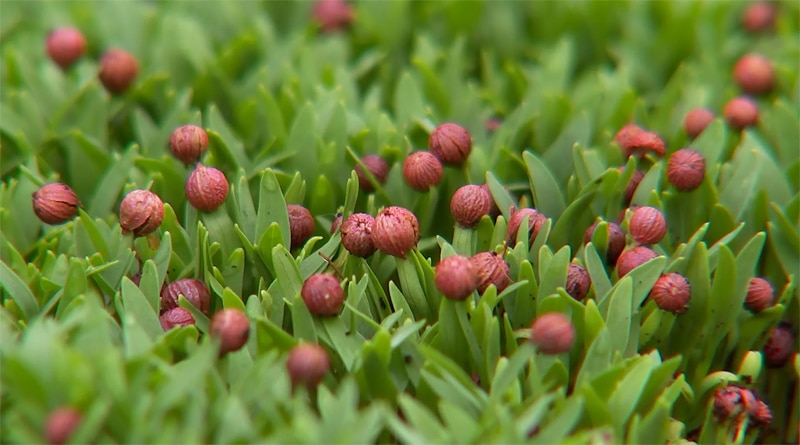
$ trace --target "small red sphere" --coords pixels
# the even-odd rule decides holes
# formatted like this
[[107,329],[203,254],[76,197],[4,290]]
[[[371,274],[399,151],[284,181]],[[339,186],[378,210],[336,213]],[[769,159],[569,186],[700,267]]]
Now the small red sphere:
[[546,216],[534,209],[530,208],[522,208],[514,211],[509,220],[507,228],[507,239],[510,246],[515,245],[519,230],[523,222],[526,218],[528,219],[529,235],[529,244],[532,246],[542,226],[547,220]]
[[459,166],[464,163],[470,154],[472,147],[472,138],[469,132],[465,128],[453,123],[444,123],[435,128],[429,138],[429,148],[430,152],[440,159],[443,164]]
[[225,354],[239,350],[246,344],[249,338],[250,330],[250,325],[249,320],[245,313],[237,309],[229,309],[220,310],[212,317],[210,325],[210,335],[220,338],[220,354]]
[[314,218],[308,209],[300,205],[292,204],[288,204],[287,209],[289,221],[291,244],[290,248],[293,250],[300,247],[313,235],[315,227]]
[[[390,168],[388,163],[384,159],[377,155],[366,155],[361,160],[369,172],[379,184],[385,184]],[[361,165],[356,164],[355,168],[359,181],[359,187],[365,191],[373,191],[374,187]]]
[[181,327],[195,324],[194,318],[189,310],[179,307],[175,307],[162,313],[159,318],[162,328],[167,331],[177,327]]
[[755,126],[759,121],[759,109],[755,102],[749,98],[741,96],[732,99],[726,103],[723,110],[723,114],[729,126],[737,130],[741,130],[747,127]]
[[561,354],[569,351],[575,339],[575,329],[570,319],[562,313],[547,313],[537,318],[532,325],[530,341],[537,346],[540,351],[546,354]]
[[643,246],[637,246],[623,252],[620,256],[616,264],[618,276],[621,279],[631,271],[637,267],[659,256],[654,251],[647,247]]
[[654,300],[660,309],[676,314],[680,314],[685,312],[691,297],[691,287],[687,278],[677,273],[670,273],[661,276],[656,282],[650,292],[650,298]]
[[498,293],[503,291],[508,285],[510,281],[509,266],[497,252],[481,252],[469,258],[478,273],[478,284],[477,288],[478,292],[482,294],[490,285],[494,284]]
[[705,175],[705,159],[701,154],[686,147],[675,152],[670,156],[667,167],[667,177],[669,182],[679,191],[689,191],[694,190],[701,185]]
[[154,232],[160,225],[164,216],[164,206],[163,202],[158,195],[148,190],[135,190],[126,195],[123,199],[120,205],[119,214],[119,223],[122,229],[123,234],[131,232],[136,236],[143,236]]
[[566,290],[568,294],[578,301],[583,300],[587,295],[591,285],[591,279],[587,270],[581,265],[574,263],[570,263],[569,266],[566,284]]
[[649,245],[656,244],[666,235],[667,229],[667,225],[666,220],[662,212],[657,208],[646,206],[641,206],[634,210],[629,222],[629,231],[634,240],[642,244]]
[[44,223],[53,225],[65,223],[76,216],[79,210],[80,202],[75,192],[68,185],[61,183],[49,183],[39,188],[32,196],[32,203],[34,212],[39,219]]
[[688,136],[693,139],[699,136],[715,118],[714,112],[704,108],[696,108],[689,111],[686,115],[683,123],[684,129]]
[[404,162],[402,170],[405,182],[412,188],[419,191],[425,191],[434,186],[438,185],[442,178],[443,172],[443,166],[437,157],[427,151],[418,151],[409,155]]
[[372,230],[374,223],[374,218],[370,215],[362,213],[356,213],[349,216],[341,225],[341,241],[346,250],[352,254],[364,258],[368,257],[374,253],[376,248],[372,239]]
[[764,94],[769,92],[773,89],[775,78],[774,71],[771,62],[763,56],[756,54],[748,54],[739,59],[733,69],[733,77],[737,83],[745,93],[754,94]]
[[318,316],[335,316],[339,314],[344,303],[344,292],[339,281],[334,277],[327,274],[319,273],[310,276],[304,283],[301,290],[301,296],[311,314]]
[[405,259],[409,251],[417,245],[420,235],[419,222],[415,215],[410,211],[402,207],[396,206],[391,206],[382,210],[375,218],[372,231],[372,240],[376,248],[385,254]]
[[435,269],[435,287],[446,297],[453,300],[463,300],[467,298],[477,289],[479,282],[478,271],[468,257],[458,255],[455,255],[442,259]]
[[98,75],[101,82],[110,93],[120,94],[127,90],[134,81],[138,74],[139,68],[138,62],[132,54],[120,49],[112,49],[104,53],[100,61],[100,70]]
[[450,206],[451,213],[456,221],[460,226],[468,228],[476,226],[482,217],[488,214],[491,208],[491,197],[480,185],[465,185],[456,190],[451,199]]
[[226,200],[229,190],[229,184],[223,172],[213,167],[206,167],[199,163],[191,173],[185,185],[185,191],[188,202],[195,208],[204,212],[212,212],[221,206]]
[[82,414],[74,408],[66,407],[61,407],[52,412],[48,417],[45,428],[45,436],[48,444],[53,445],[61,445],[68,442],[73,432],[79,427],[82,422]]
[[67,27],[56,29],[49,34],[46,43],[46,51],[52,60],[63,69],[67,69],[84,55],[86,48],[86,41],[82,33],[74,28]]
[[289,375],[293,386],[303,385],[310,389],[318,386],[330,368],[330,360],[326,351],[319,345],[303,343],[296,346],[290,351],[286,366]]

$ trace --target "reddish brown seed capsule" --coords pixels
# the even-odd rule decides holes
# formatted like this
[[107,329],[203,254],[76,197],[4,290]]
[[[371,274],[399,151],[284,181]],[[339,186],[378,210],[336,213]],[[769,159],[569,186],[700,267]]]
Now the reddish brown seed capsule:
[[[627,184],[623,193],[624,201],[626,206],[630,205],[630,204],[635,193],[644,177],[644,173],[639,170],[635,170],[632,175]],[[624,172],[624,167],[619,167],[619,172]]]
[[82,414],[74,408],[68,407],[62,407],[53,411],[48,417],[45,428],[45,436],[48,444],[53,445],[61,445],[67,443],[73,432],[79,427],[82,422]]
[[667,177],[670,183],[679,191],[689,191],[694,190],[701,185],[705,174],[705,159],[701,154],[686,147],[675,152],[670,156],[667,167]]
[[209,313],[211,299],[210,294],[204,283],[198,280],[190,278],[183,278],[175,281],[163,288],[160,294],[162,312],[178,307],[179,297],[181,295],[206,315]]
[[[608,233],[608,240],[606,254],[606,260],[610,265],[614,265],[625,247],[626,243],[624,232],[618,224],[613,222],[606,222]],[[590,242],[599,223],[600,222],[596,222],[587,229],[584,235],[584,245]]]
[[732,99],[724,105],[723,114],[729,126],[737,130],[741,130],[747,127],[754,126],[759,122],[759,111],[757,105],[753,100],[746,97],[741,96]]
[[187,165],[195,162],[206,152],[209,142],[207,133],[200,127],[193,125],[184,125],[174,130],[171,135],[169,145],[173,155]]
[[770,409],[768,405],[759,399],[758,403],[758,407],[754,415],[751,416],[751,419],[756,426],[760,428],[764,428],[770,425],[773,417]]
[[570,263],[569,266],[566,284],[566,290],[568,294],[578,301],[582,300],[586,297],[591,285],[591,279],[589,273],[583,266],[574,263]]
[[537,346],[540,351],[546,354],[561,354],[569,351],[574,341],[575,335],[575,329],[570,319],[562,313],[547,313],[537,318],[534,322],[531,328],[531,332],[530,341]]
[[451,213],[458,224],[464,227],[470,228],[475,226],[483,216],[488,214],[491,208],[491,197],[480,185],[465,185],[456,190],[451,199],[450,206]]
[[164,205],[160,198],[154,193],[147,190],[134,190],[124,197],[120,205],[119,215],[119,223],[124,234],[131,232],[136,236],[143,236],[153,232],[160,226],[164,216]]
[[691,289],[689,281],[682,275],[675,273],[670,273],[661,276],[656,282],[650,292],[650,298],[654,300],[660,309],[676,314],[680,314],[686,312],[691,295]]
[[63,69],[67,69],[84,55],[86,48],[86,41],[82,33],[74,28],[67,27],[56,29],[49,34],[46,43],[46,50],[50,58]]
[[736,419],[743,415],[748,414],[752,416],[755,415],[758,409],[758,402],[751,390],[733,385],[729,385],[716,391],[714,397],[713,412],[719,422],[723,422],[729,419]]
[[371,235],[374,222],[374,218],[370,215],[362,213],[357,213],[349,216],[344,222],[341,227],[341,241],[346,250],[354,255],[365,258],[373,254],[376,249]]
[[487,183],[480,185],[486,193],[490,199],[490,206],[489,215],[493,220],[497,218],[501,213],[501,212],[495,200]]
[[287,207],[289,221],[291,241],[291,249],[293,250],[302,246],[313,234],[315,227],[314,219],[309,210],[300,205],[292,204],[288,204]]
[[32,203],[34,212],[42,222],[53,225],[65,223],[76,216],[79,210],[80,202],[74,191],[68,185],[61,183],[49,183],[39,188],[32,196]]
[[773,68],[771,62],[763,56],[756,54],[747,54],[739,59],[733,69],[733,75],[736,82],[745,93],[754,94],[762,94],[770,92],[773,89],[775,77]]
[[419,240],[420,234],[418,221],[415,215],[407,209],[396,206],[391,206],[383,210],[376,216],[372,232],[372,239],[376,248],[382,252],[389,255],[402,258],[406,258],[408,251],[415,247]]
[[774,291],[770,282],[763,278],[756,277],[751,279],[749,285],[745,301],[745,305],[752,311],[758,313],[772,306],[774,299]]
[[135,57],[126,51],[118,49],[111,49],[104,53],[100,61],[100,65],[99,78],[101,82],[109,92],[118,94],[127,90],[138,75],[139,68],[138,63]]
[[486,121],[485,126],[486,131],[491,134],[495,132],[499,129],[503,122],[502,118],[496,117],[491,117]]
[[419,191],[425,191],[434,186],[438,185],[442,178],[443,172],[443,166],[437,157],[427,151],[418,151],[409,155],[403,163],[403,176],[406,183],[412,188]]
[[623,252],[620,256],[616,264],[618,276],[621,279],[631,271],[637,267],[658,256],[654,251],[647,247],[641,246],[637,246]]
[[342,213],[337,213],[332,223],[331,224],[330,230],[330,234],[334,234],[340,227],[342,222],[343,217]]
[[208,212],[214,211],[224,203],[227,197],[229,190],[229,184],[223,172],[213,167],[206,167],[199,163],[189,176],[185,186],[185,191],[187,199],[192,206],[201,211]]
[[615,140],[622,150],[626,157],[635,156],[641,157],[650,152],[658,156],[663,156],[665,153],[665,145],[663,140],[655,133],[646,130],[636,125],[631,123],[620,129],[615,136]]
[[456,300],[463,300],[470,296],[477,288],[479,282],[478,271],[468,257],[456,255],[442,259],[435,269],[435,285],[442,294],[449,299]]
[[312,12],[314,20],[319,24],[323,32],[330,33],[341,30],[347,29],[350,25],[353,19],[353,12],[351,7],[345,0],[318,0],[314,5]]
[[[385,184],[389,171],[389,165],[384,159],[377,155],[366,155],[361,160],[361,161],[379,184]],[[359,187],[365,191],[373,191],[374,187],[361,165],[356,164],[355,168],[359,181]]]
[[751,33],[757,33],[774,30],[776,15],[776,7],[771,1],[758,1],[749,5],[744,11],[741,18],[742,25],[745,30]]
[[472,147],[472,139],[470,134],[465,128],[453,123],[445,123],[438,126],[431,134],[429,138],[429,150],[434,155],[444,164],[457,166],[463,164],[470,154]]
[[520,228],[527,216],[529,231],[529,243],[532,245],[536,238],[542,225],[547,221],[547,217],[536,210],[531,208],[522,208],[513,212],[509,221],[507,229],[507,238],[509,245],[515,245],[517,236]]
[[220,355],[222,355],[239,350],[246,344],[249,337],[250,329],[250,325],[249,320],[243,312],[237,309],[230,308],[219,311],[212,317],[210,325],[210,335],[220,338]]
[[704,108],[696,108],[689,111],[686,115],[683,123],[684,129],[688,136],[693,139],[700,135],[707,127],[714,120],[715,116],[713,112]]
[[338,315],[344,303],[344,292],[339,281],[334,277],[327,274],[319,273],[310,276],[304,283],[301,290],[301,296],[311,314],[318,316],[334,316]]
[[482,294],[490,285],[494,284],[498,293],[503,291],[508,285],[510,281],[509,266],[497,252],[481,252],[469,258],[478,274],[478,283],[477,288],[478,292]]
[[181,327],[196,324],[192,314],[187,310],[179,307],[175,307],[162,313],[159,318],[162,328],[167,331],[177,327]]
[[666,234],[667,230],[667,225],[663,213],[657,208],[646,206],[641,206],[634,210],[629,222],[629,231],[632,237],[639,243],[649,245],[658,243]]
[[791,328],[788,324],[780,324],[772,330],[768,339],[763,349],[764,362],[770,367],[781,367],[785,365],[794,351],[794,334]]
[[330,368],[330,360],[326,351],[319,345],[303,343],[296,346],[290,351],[286,366],[293,387],[300,385],[305,386],[310,389],[318,386]]

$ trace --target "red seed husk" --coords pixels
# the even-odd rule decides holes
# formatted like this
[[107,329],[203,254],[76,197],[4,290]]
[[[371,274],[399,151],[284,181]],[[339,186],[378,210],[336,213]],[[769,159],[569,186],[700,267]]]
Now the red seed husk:
[[739,59],[733,69],[733,77],[742,90],[746,93],[755,95],[768,93],[773,89],[775,78],[774,70],[770,61],[761,55],[755,54],[747,54]]
[[183,125],[174,130],[170,138],[169,146],[173,155],[185,164],[190,164],[195,162],[206,152],[209,142],[207,133],[200,127],[193,125]]
[[68,185],[61,183],[49,183],[39,188],[32,196],[32,203],[34,212],[39,219],[44,223],[53,225],[65,223],[76,216],[80,206],[80,202],[74,191]]
[[408,252],[417,245],[420,236],[419,227],[419,223],[415,215],[407,209],[397,206],[390,206],[379,212],[375,219],[372,231],[372,239],[376,248],[385,254],[402,258],[406,258]]
[[583,300],[587,295],[591,285],[591,279],[587,270],[581,265],[574,263],[570,263],[569,266],[566,284],[566,292],[575,299],[579,301]]
[[531,332],[530,341],[537,346],[540,351],[546,354],[561,354],[569,351],[575,339],[575,329],[570,319],[562,313],[547,313],[537,318],[531,326]]
[[763,355],[765,363],[770,367],[782,367],[788,362],[794,351],[794,333],[789,325],[782,323],[777,326],[772,330],[768,339],[763,349]]
[[126,195],[123,199],[120,205],[119,214],[119,223],[122,229],[123,234],[131,232],[136,236],[143,236],[153,232],[160,226],[164,216],[164,205],[161,199],[154,193],[147,190],[135,190]]
[[334,277],[327,274],[319,273],[310,276],[304,283],[301,290],[301,296],[311,314],[318,316],[335,316],[339,314],[344,303],[344,292],[339,281]]
[[736,130],[741,130],[747,127],[755,126],[760,120],[758,107],[752,99],[742,96],[731,99],[724,107],[723,114],[729,126]]
[[620,256],[616,264],[618,276],[620,279],[635,268],[658,256],[654,251],[647,247],[643,246],[637,246],[623,252]]
[[666,150],[664,141],[656,133],[648,131],[635,124],[631,123],[621,128],[615,136],[615,140],[622,150],[625,157],[636,156],[641,157],[648,153],[651,153],[659,157],[664,155]]
[[65,70],[71,66],[81,58],[85,52],[86,48],[86,41],[83,35],[79,30],[69,27],[54,29],[47,37],[46,46],[46,50],[50,58],[60,67]]
[[[644,177],[644,173],[637,169],[633,173],[627,184],[623,193],[624,202],[626,206],[629,206],[635,193]],[[623,174],[625,167],[619,167],[618,170]]]
[[470,296],[477,288],[479,282],[478,271],[469,258],[458,255],[454,255],[442,259],[435,269],[434,279],[436,288],[447,298],[454,300],[463,300]]
[[[607,239],[608,239],[606,254],[606,260],[609,265],[615,265],[626,244],[625,233],[617,223],[613,222],[606,222],[608,233]],[[590,242],[599,223],[600,222],[595,222],[585,231],[584,238],[584,245]]]
[[463,227],[470,228],[475,226],[483,216],[488,214],[491,208],[491,197],[480,185],[465,185],[456,190],[451,199],[450,206],[451,213],[458,224]]
[[521,226],[526,217],[528,218],[529,236],[529,244],[532,245],[536,238],[542,225],[547,221],[547,217],[533,208],[522,208],[514,211],[509,220],[507,230],[507,237],[508,243],[511,247],[516,244],[516,239]]
[[650,292],[650,298],[654,300],[660,309],[676,314],[680,314],[685,312],[688,306],[691,296],[691,287],[687,278],[677,273],[669,273],[659,277]]
[[656,244],[666,235],[667,229],[666,221],[662,212],[657,208],[646,206],[641,206],[634,210],[629,222],[629,231],[634,240],[642,244],[649,245]]
[[194,318],[189,311],[180,307],[174,307],[162,313],[159,318],[162,328],[166,331],[177,327],[181,327],[195,324]]
[[472,139],[470,134],[465,128],[453,123],[444,123],[435,128],[429,138],[429,150],[434,155],[444,164],[457,166],[463,164],[470,154],[472,147]]
[[291,247],[292,250],[300,247],[312,236],[315,229],[315,224],[313,216],[308,209],[300,205],[292,204],[288,204],[287,209],[290,229]]
[[745,30],[751,33],[757,33],[766,32],[774,30],[777,12],[777,7],[772,1],[758,1],[749,5],[744,11],[741,18],[742,25]]
[[47,419],[45,427],[45,437],[48,444],[53,445],[61,445],[67,443],[73,432],[79,427],[82,422],[83,414],[74,408],[68,407],[60,407],[52,412]]
[[229,308],[219,311],[212,317],[210,325],[210,334],[220,339],[220,355],[222,355],[239,350],[247,343],[250,331],[250,325],[248,317],[241,310]]
[[675,152],[670,156],[667,167],[667,177],[669,182],[679,191],[689,191],[694,190],[702,184],[705,174],[705,158],[698,152],[687,148],[683,148]]
[[405,182],[412,188],[419,191],[425,191],[434,186],[438,185],[442,178],[443,172],[443,166],[437,157],[427,151],[418,151],[409,155],[404,162],[402,170]]
[[310,389],[318,386],[330,368],[330,360],[328,355],[324,348],[315,344],[301,343],[290,351],[286,366],[293,387],[300,385],[305,386]]
[[332,33],[338,31],[347,29],[352,23],[354,14],[351,6],[345,0],[317,0],[313,7],[312,14],[314,19],[325,33]]
[[162,312],[178,307],[179,297],[181,295],[207,316],[209,312],[211,299],[210,294],[204,283],[196,279],[188,278],[184,278],[175,281],[163,288],[160,294]]
[[355,213],[348,217],[341,226],[341,241],[346,250],[352,254],[364,258],[368,257],[374,253],[376,249],[372,239],[372,230],[374,223],[374,218],[370,215],[362,213]]
[[747,308],[756,313],[760,312],[772,306],[774,301],[774,290],[770,282],[763,278],[755,277],[750,280],[746,296],[745,303]]
[[188,202],[195,208],[204,212],[212,212],[222,205],[226,200],[229,190],[229,184],[223,172],[213,167],[206,167],[199,163],[191,173],[185,185],[185,191]]
[[117,94],[122,93],[128,89],[138,75],[139,68],[138,63],[135,57],[126,51],[119,49],[110,49],[104,53],[100,61],[100,70],[98,76],[101,82],[109,92]]
[[[361,158],[361,161],[379,184],[385,184],[390,169],[389,165],[384,159],[377,155],[367,155]],[[374,191],[374,187],[361,165],[357,164],[356,163],[355,168],[359,182],[360,189],[368,192],[370,191]]]
[[693,139],[699,136],[707,127],[714,120],[715,116],[713,112],[704,108],[696,108],[689,111],[684,118],[683,125],[685,131],[689,137]]
[[471,257],[470,260],[477,271],[478,279],[477,289],[479,293],[483,294],[488,287],[493,284],[496,288],[498,293],[503,291],[510,283],[509,266],[497,252],[481,252]]

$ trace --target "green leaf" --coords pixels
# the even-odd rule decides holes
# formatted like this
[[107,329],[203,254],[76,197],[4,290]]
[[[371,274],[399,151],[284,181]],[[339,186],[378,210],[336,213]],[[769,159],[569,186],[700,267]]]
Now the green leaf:
[[564,199],[561,190],[553,175],[545,163],[539,157],[528,151],[524,151],[523,156],[526,166],[531,189],[535,205],[537,209],[549,218],[558,219],[565,208]]
[[[266,230],[272,223],[276,223],[280,230],[283,246],[290,246],[290,233],[288,215],[285,201],[275,174],[271,169],[266,169],[261,176],[260,187],[255,236],[260,240]],[[269,246],[270,249],[274,246]]]
[[0,277],[0,284],[21,310],[25,320],[32,320],[39,314],[39,304],[33,294],[22,279],[10,268],[6,264],[4,261],[0,261],[0,271],[2,274]]
[[120,193],[133,167],[133,162],[138,150],[138,145],[131,145],[122,155],[111,163],[112,167],[106,171],[104,176],[99,182],[96,189],[97,191],[92,197],[88,205],[88,213],[92,215],[106,215],[111,213],[117,202]]

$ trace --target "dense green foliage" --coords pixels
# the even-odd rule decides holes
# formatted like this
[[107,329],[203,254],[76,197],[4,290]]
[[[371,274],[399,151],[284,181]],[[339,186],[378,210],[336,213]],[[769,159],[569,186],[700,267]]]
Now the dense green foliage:
[[[72,441],[151,443],[245,442],[560,443],[678,443],[698,428],[701,443],[793,442],[798,435],[797,353],[783,367],[762,369],[761,347],[781,320],[799,328],[797,280],[800,267],[800,81],[800,11],[796,2],[781,2],[775,31],[749,35],[739,25],[744,2],[524,1],[356,1],[352,28],[323,34],[311,19],[312,3],[272,1],[184,2],[3,2],[0,6],[0,228],[0,411],[0,439],[5,443],[43,442],[47,415],[60,406],[74,406],[84,417]],[[603,259],[608,239],[598,234],[584,247],[583,231],[599,218],[614,222],[626,207],[622,194],[635,167],[646,173],[631,202],[661,208],[668,223],[668,235],[653,248],[659,256],[622,278]],[[158,319],[160,284],[187,277],[202,279],[212,291],[212,311],[239,307],[252,321],[246,348],[219,358],[207,316],[182,299],[197,324],[164,332]],[[419,245],[405,260],[378,253],[364,259],[349,255],[329,228],[337,212],[373,214],[389,204],[407,207],[417,215],[422,230]],[[761,122],[739,133],[718,117],[696,140],[688,140],[681,125],[687,110],[705,106],[719,115],[725,103],[740,92],[730,73],[739,56],[758,51],[773,62],[777,80],[773,92],[757,98]],[[187,122],[205,127],[211,143],[202,163],[223,170],[232,188],[224,205],[211,213],[199,212],[186,203],[184,184],[191,170],[169,154],[171,131]],[[402,162],[411,151],[427,148],[429,133],[442,122],[457,122],[470,130],[475,145],[464,168],[446,167],[442,184],[428,192],[416,192],[403,182]],[[494,287],[461,303],[443,298],[434,285],[434,268],[443,255],[501,251],[510,267],[511,286],[499,293]],[[679,193],[665,178],[667,157],[625,158],[613,135],[630,120],[663,136],[668,154],[686,146],[703,154],[708,169],[698,190]],[[719,421],[712,414],[713,393],[729,382],[751,387],[773,410],[772,426],[760,429],[741,419]],[[124,236],[118,223],[119,202],[133,189],[149,189],[163,198],[166,214],[158,232],[147,237]],[[287,352],[300,341],[322,344],[333,366],[318,389],[292,391],[285,365]],[[83,203],[78,217],[62,226],[41,224],[30,205],[32,192],[54,180],[71,185]],[[321,271],[342,274],[347,304],[338,317],[312,317],[299,295],[304,278]],[[503,215],[483,218],[474,230],[455,227],[448,203],[458,186],[487,182]],[[542,355],[526,340],[532,320],[546,311],[569,314],[578,335],[568,354]],[[111,96],[97,79],[98,59],[111,46],[128,50],[139,60],[140,72],[130,91]],[[82,30],[88,43],[87,55],[64,72],[43,51],[48,31],[65,24]],[[678,316],[659,309],[647,294],[665,271],[685,274],[693,289],[688,311]],[[535,239],[503,247],[511,207],[535,207],[549,218]],[[286,203],[304,204],[316,218],[316,234],[301,248],[290,251]],[[392,164],[388,179],[371,194],[360,190],[353,168],[365,154],[379,154]],[[743,304],[751,277],[766,276],[776,289],[775,305],[753,314]],[[569,262],[587,267],[593,284],[585,301],[574,300],[565,289]],[[485,126],[491,117],[503,120],[496,132]],[[141,271],[139,287],[129,278]]]

